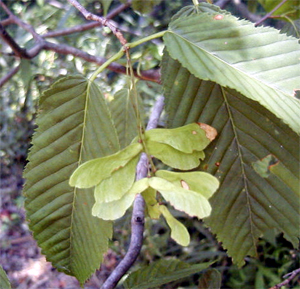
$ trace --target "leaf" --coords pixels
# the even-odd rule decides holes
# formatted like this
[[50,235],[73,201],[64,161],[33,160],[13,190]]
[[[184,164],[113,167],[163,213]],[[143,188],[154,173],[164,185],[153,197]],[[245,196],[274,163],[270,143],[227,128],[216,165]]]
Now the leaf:
[[[299,142],[299,136],[280,120],[258,103],[247,98],[235,91],[221,86],[212,82],[198,79],[194,76],[177,61],[172,59],[165,50],[162,66],[162,77],[164,89],[168,127],[178,127],[189,123],[200,122],[206,123],[214,127],[218,132],[218,136],[205,151],[206,157],[200,167],[217,177],[220,182],[220,187],[210,200],[212,211],[211,216],[204,220],[211,228],[236,263],[240,266],[244,264],[245,255],[255,256],[258,238],[268,229],[276,228],[279,232],[284,232],[285,236],[296,248],[300,236],[299,211],[299,196],[293,190],[295,182],[299,184],[299,165],[300,157],[299,146],[295,145]],[[287,178],[283,180],[272,173],[268,178],[263,178],[253,170],[252,163],[264,158],[271,153],[292,177],[292,182]]]
[[149,179],[149,185],[154,189],[160,192],[163,197],[167,201],[178,210],[183,211],[190,216],[196,216],[200,219],[209,216],[211,211],[211,207],[208,201],[205,197],[198,193],[191,190],[188,190],[174,184],[164,179],[157,177],[153,177]]
[[142,145],[139,143],[134,143],[112,155],[107,156],[91,160],[84,163],[77,168],[72,175],[70,179],[70,186],[74,186],[80,188],[89,188],[94,186],[98,184],[103,180],[109,178],[113,172],[127,165],[131,159],[135,158],[142,150]]
[[101,3],[103,8],[103,15],[106,16],[109,8],[112,2],[112,0],[100,0]]
[[149,188],[145,190],[142,194],[143,197],[145,201],[147,209],[147,212],[150,218],[153,219],[159,219],[161,213],[159,209],[159,205],[156,199],[156,190],[153,190],[155,189],[149,187]]
[[152,10],[154,6],[158,5],[161,1],[162,0],[146,0],[148,1],[133,0],[132,3],[132,7],[134,10],[139,12],[143,14],[150,13]]
[[[155,129],[149,130],[145,132],[145,137],[146,141],[157,142],[163,144],[167,144],[175,149],[188,154],[192,153],[195,151],[200,151],[204,150],[207,146],[213,139],[209,139],[206,134],[206,130],[202,129],[200,124],[193,123],[188,125],[173,129]],[[214,130],[213,128],[210,129]],[[215,134],[216,137],[216,131]]]
[[92,215],[105,220],[115,220],[123,216],[128,208],[132,205],[133,201],[134,201],[135,195],[140,193],[147,189],[149,185],[148,183],[148,179],[144,178],[134,183],[130,190],[119,199],[115,201],[107,202],[103,202],[95,193],[95,199],[96,201],[92,209]]
[[99,202],[109,202],[117,200],[121,198],[132,186],[134,182],[135,178],[136,166],[139,159],[139,155],[131,160],[123,167],[113,172],[110,177],[103,180],[96,186],[94,191],[95,197]]
[[219,181],[213,176],[205,172],[186,172],[182,173],[163,170],[158,170],[155,175],[168,181],[179,187],[183,187],[182,182],[184,181],[186,185],[189,189],[198,193],[202,195],[207,199],[208,199],[215,193],[219,186]]
[[26,167],[24,175],[26,179],[24,190],[26,198],[25,204],[29,225],[44,255],[58,270],[74,276],[82,283],[98,268],[108,247],[108,240],[112,235],[112,223],[95,218],[91,214],[91,210],[94,203],[93,192],[89,189],[81,190],[69,186],[69,179],[73,171],[83,162],[114,153],[119,150],[119,145],[115,130],[110,118],[110,114],[103,96],[98,87],[81,76],[71,76],[59,80],[48,90],[43,93],[40,100],[40,108],[37,123],[38,127],[33,138],[33,144],[28,158],[29,162]]
[[203,151],[196,151],[192,153],[188,154],[175,149],[168,145],[151,141],[147,141],[148,153],[156,158],[160,160],[165,164],[173,168],[184,170],[189,170],[199,166],[200,162],[199,158],[200,159],[204,159],[205,155]]
[[11,289],[11,285],[5,271],[3,269],[1,265],[0,267],[0,284],[2,289]]
[[205,269],[210,266],[214,262],[190,265],[184,262],[175,259],[165,260],[163,259],[158,261],[154,262],[147,266],[141,268],[130,274],[123,284],[127,289],[145,289],[157,287],[170,282],[185,278],[191,275],[199,272]]
[[200,277],[198,288],[201,289],[220,289],[222,284],[222,280],[220,272],[218,270],[211,268],[207,269],[204,274]]
[[266,178],[270,175],[270,169],[269,171],[270,166],[271,166],[277,163],[278,161],[273,155],[269,155],[260,160],[255,162],[252,164],[253,168],[261,177]]
[[186,227],[181,223],[175,219],[166,207],[160,204],[159,208],[171,230],[171,238],[179,244],[179,245],[184,246],[188,246],[190,242],[190,236],[188,232]]
[[[300,18],[300,14],[299,1],[297,0],[290,0],[288,1],[287,1],[272,13],[272,16],[286,16],[290,18],[295,20]],[[267,12],[270,12],[276,8],[279,4],[283,2],[282,0],[258,0],[259,2],[264,8]],[[284,20],[284,17],[282,17],[281,20]]]
[[[296,132],[300,135],[300,100],[294,97],[294,89],[299,89],[300,78],[299,69],[300,47],[297,39],[281,34],[275,29],[268,27],[255,27],[253,23],[244,20],[240,20],[233,16],[225,14],[214,14],[202,13],[178,18],[170,23],[168,32],[164,34],[164,40],[171,57],[177,60],[193,74],[200,79],[213,81],[225,87],[233,88],[248,98],[258,102],[286,123]],[[171,84],[177,86],[181,84],[177,81]],[[188,86],[188,90],[197,89]]]
[[[128,146],[131,142],[138,134],[137,127],[137,123],[136,116],[133,103],[132,102],[132,98],[130,94],[130,90],[126,88],[119,90],[114,96],[114,99],[109,103],[110,111],[111,109],[112,118],[115,124],[119,138],[120,142],[121,148]],[[139,106],[139,110],[142,111],[142,106]]]
[[292,36],[298,38],[299,40],[300,36],[300,19],[299,20],[291,21],[290,21],[283,26],[281,30],[281,33],[284,33],[288,35],[288,36]]

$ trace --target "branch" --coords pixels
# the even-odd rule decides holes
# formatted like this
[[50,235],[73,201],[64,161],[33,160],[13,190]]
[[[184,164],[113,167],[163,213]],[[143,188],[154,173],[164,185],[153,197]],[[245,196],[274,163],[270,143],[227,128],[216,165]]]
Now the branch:
[[[142,245],[143,240],[144,224],[145,213],[144,212],[145,206],[145,202],[141,194],[137,194],[135,198],[133,206],[133,210],[131,222],[131,239],[129,247],[127,253],[123,259],[107,279],[101,288],[102,289],[111,289],[115,288],[119,281],[125,274],[129,270],[136,260],[140,252]],[[146,130],[152,129],[156,127],[164,106],[164,97],[159,97],[156,102],[151,113]],[[148,167],[148,161],[147,157],[144,152],[141,157],[137,166],[136,179],[137,180],[147,177]]]
[[[104,23],[94,22],[71,28],[50,32],[40,36],[34,29],[33,27],[22,21],[9,10],[4,3],[0,0],[0,6],[5,10],[9,17],[6,19],[0,22],[0,36],[2,36],[2,31],[8,35],[6,42],[12,49],[16,55],[22,58],[27,58],[31,59],[38,55],[43,50],[49,50],[66,55],[70,54],[74,56],[86,60],[84,61],[95,63],[101,66],[107,59],[89,54],[83,51],[68,45],[62,44],[57,44],[45,41],[44,37],[51,37],[69,34],[90,29],[93,27],[102,25]],[[36,45],[29,50],[24,49],[20,47],[6,31],[3,26],[5,25],[14,23],[31,33],[36,41]],[[160,73],[157,68],[139,72],[135,71],[134,72],[135,77],[144,80],[160,83]],[[117,63],[113,63],[108,66],[108,69],[118,73],[127,74],[126,67],[125,67]],[[113,17],[119,13],[130,5],[130,2],[121,5],[109,13],[107,17]],[[0,80],[0,87],[4,85],[12,77],[18,72],[14,69],[14,73],[9,73]],[[106,22],[106,24],[110,22]]]
[[274,9],[273,9],[258,21],[255,24],[255,26],[257,26],[267,19],[268,18],[277,10],[286,2],[288,1],[286,0],[281,1]]
[[241,15],[243,17],[250,20],[250,21],[255,22],[259,21],[261,18],[261,17],[254,14],[250,12],[245,4],[240,1],[242,0],[232,0],[233,4],[236,9]]
[[[73,33],[86,31],[96,27],[102,26],[102,23],[95,21],[93,21],[93,22],[81,25],[78,25],[71,28],[62,29],[54,31],[49,32],[42,35],[44,38],[61,36],[65,35],[69,35]],[[127,8],[132,4],[129,0],[128,2],[117,7],[109,13],[107,14],[106,19],[111,19]]]
[[116,27],[106,18],[101,17],[94,14],[93,14],[85,9],[80,3],[75,0],[67,0],[67,1],[80,11],[87,20],[93,20],[98,22],[102,24],[101,25],[108,27],[118,39],[123,46],[127,43],[126,39],[124,38],[122,34],[117,27]]
[[288,285],[289,282],[295,277],[299,274],[300,274],[300,268],[297,269],[283,276],[283,278],[287,278],[286,280],[281,283],[278,284],[270,288],[271,289],[278,289],[286,285]]

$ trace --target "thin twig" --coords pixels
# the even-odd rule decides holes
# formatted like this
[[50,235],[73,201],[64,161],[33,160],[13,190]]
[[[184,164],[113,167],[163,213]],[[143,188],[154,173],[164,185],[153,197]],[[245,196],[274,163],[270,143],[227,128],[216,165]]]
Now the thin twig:
[[278,289],[284,286],[289,284],[289,282],[299,274],[300,274],[300,268],[297,269],[283,276],[283,278],[287,278],[286,280],[268,289]]
[[259,25],[268,18],[277,10],[286,2],[288,1],[286,0],[281,1],[274,9],[273,9],[258,21],[255,24],[255,26],[258,26]]
[[118,39],[122,45],[123,47],[127,42],[126,40],[123,36],[119,29],[116,27],[106,18],[101,17],[94,14],[86,10],[78,1],[74,0],[66,0],[82,13],[83,16],[88,20],[92,20],[96,21],[100,23],[104,26],[108,27]]
[[236,9],[241,15],[243,17],[253,22],[259,21],[261,18],[261,17],[254,14],[250,12],[245,4],[239,0],[233,0],[232,3]]
[[[102,26],[102,23],[95,21],[81,25],[77,25],[71,28],[67,28],[48,32],[42,35],[44,38],[61,36],[65,35],[69,35],[73,33],[86,31],[96,27]],[[109,13],[107,14],[106,19],[111,19],[127,8],[131,5],[131,1],[126,2],[128,3],[122,4],[120,5],[113,10]]]
[[0,88],[8,81],[19,71],[20,67],[20,65],[17,66],[9,71],[7,74],[0,79]]
[[[133,210],[131,222],[131,239],[129,247],[127,252],[125,256],[119,264],[110,275],[100,289],[111,289],[115,288],[119,281],[124,275],[131,267],[136,260],[140,252],[142,245],[143,240],[144,224],[145,212],[144,214],[145,206],[145,202],[141,194],[137,194],[135,198],[133,206]],[[163,109],[164,105],[164,97],[159,97],[156,102],[151,113],[148,124],[146,129],[148,130],[157,127],[158,121]],[[136,179],[137,180],[147,177],[148,169],[148,160],[147,155],[143,153],[141,157],[137,166]]]
[[[0,0],[0,5],[8,15],[9,17],[3,21],[0,22],[3,26],[14,23],[23,28],[33,35],[37,43],[29,51],[22,48],[14,41],[6,42],[12,49],[16,55],[22,58],[27,58],[31,59],[38,55],[43,50],[51,50],[57,53],[67,55],[69,54],[89,62],[101,65],[107,60],[103,57],[100,57],[89,54],[83,51],[68,45],[51,43],[52,42],[45,41],[44,37],[54,37],[55,33],[56,36],[60,34],[65,36],[67,32],[72,33],[77,31],[81,31],[79,26],[63,31],[62,30],[55,32],[54,30],[52,36],[50,32],[44,35],[40,35],[35,31],[33,27],[22,21],[10,11],[4,3]],[[159,69],[149,69],[151,70],[141,71],[138,73],[134,71],[135,76],[140,79],[160,83],[160,74]],[[127,72],[125,67],[117,63],[111,63],[108,67],[109,70],[119,73],[126,74]],[[18,72],[18,68],[13,68],[7,75],[0,79],[0,88],[12,77]],[[130,5],[130,0],[127,4],[123,4],[118,7],[108,14],[108,17],[113,17]],[[84,30],[92,27],[85,24],[80,27]],[[94,22],[88,24],[94,25],[94,23],[100,25],[102,23]],[[6,32],[11,39],[10,35]]]

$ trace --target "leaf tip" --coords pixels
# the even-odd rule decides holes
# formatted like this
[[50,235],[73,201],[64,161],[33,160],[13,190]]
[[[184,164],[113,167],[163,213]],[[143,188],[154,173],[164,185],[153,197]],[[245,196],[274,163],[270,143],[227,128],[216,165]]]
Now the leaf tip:
[[199,123],[197,124],[201,127],[200,128],[204,130],[207,138],[211,141],[212,141],[216,138],[217,134],[217,130],[214,128],[204,123],[197,122]]

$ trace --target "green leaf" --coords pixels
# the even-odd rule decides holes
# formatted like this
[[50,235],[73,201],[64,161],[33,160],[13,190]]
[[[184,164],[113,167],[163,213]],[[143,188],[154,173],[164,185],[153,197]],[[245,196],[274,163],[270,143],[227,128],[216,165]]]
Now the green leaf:
[[112,123],[105,99],[98,87],[81,76],[71,76],[59,80],[48,90],[43,93],[40,100],[39,114],[37,120],[38,127],[33,138],[33,144],[28,158],[29,162],[24,173],[26,180],[24,191],[26,198],[25,207],[30,228],[33,232],[34,236],[46,257],[58,270],[74,276],[82,283],[98,268],[108,247],[108,240],[112,235],[112,223],[94,218],[91,214],[92,205],[94,204],[93,191],[89,189],[81,190],[69,186],[69,179],[73,171],[83,162],[114,153],[120,149],[115,129]]
[[[212,140],[212,139],[207,138],[205,130],[201,128],[200,124],[195,123],[173,129],[155,129],[149,130],[145,132],[145,136],[146,142],[148,141],[157,142],[162,144],[166,144],[170,146],[179,151],[189,154],[193,153],[195,151],[200,151],[204,150],[207,146]],[[215,130],[215,136],[217,134]]]
[[170,202],[172,206],[173,206],[178,210],[183,211],[190,216],[196,216],[201,219],[202,218],[209,216],[211,211],[211,207],[207,199],[203,196],[197,192],[178,186],[164,179],[157,177],[153,177],[149,179],[149,185],[154,189],[160,192],[166,201]]
[[100,0],[101,3],[103,8],[103,15],[106,16],[109,8],[112,2],[112,0]]
[[208,199],[215,193],[219,186],[219,181],[212,175],[205,172],[186,172],[182,173],[163,170],[158,170],[155,175],[168,181],[179,187],[187,188],[198,193],[202,195],[207,199]]
[[269,171],[270,166],[271,166],[277,163],[279,161],[272,155],[268,155],[262,159],[253,163],[253,168],[261,177],[266,178],[270,175],[270,169]]
[[72,175],[70,179],[70,186],[74,186],[80,188],[89,188],[94,186],[98,184],[103,180],[109,178],[113,172],[127,165],[127,163],[138,155],[142,150],[142,145],[139,143],[134,143],[112,155],[107,156],[91,160],[84,163],[77,168]]
[[[206,158],[201,165],[202,169],[216,176],[220,182],[220,187],[210,200],[212,207],[211,216],[205,221],[223,244],[229,254],[239,266],[244,264],[245,255],[256,256],[256,246],[258,239],[266,230],[274,228],[284,233],[285,238],[292,242],[294,246],[298,246],[298,239],[300,235],[299,196],[295,192],[295,184],[300,183],[299,176],[299,167],[300,157],[299,146],[295,145],[299,142],[299,136],[280,120],[257,102],[250,100],[234,90],[222,87],[212,82],[200,80],[193,75],[177,61],[172,59],[165,50],[162,67],[162,77],[165,94],[165,98],[168,127],[178,127],[189,123],[200,122],[206,123],[214,127],[218,132],[218,136],[205,151]],[[283,179],[272,173],[268,178],[264,178],[253,169],[253,163],[262,159],[271,153],[292,177]]]
[[200,162],[200,159],[204,159],[205,155],[203,151],[195,151],[192,153],[188,154],[175,149],[168,145],[151,141],[147,141],[148,153],[156,158],[160,160],[165,164],[173,168],[184,170],[189,170],[199,166]]
[[175,241],[182,246],[188,246],[190,242],[190,236],[188,232],[186,227],[172,216],[172,215],[166,207],[160,204],[159,209],[163,215],[167,223],[171,230],[171,238]]
[[96,199],[100,202],[109,202],[117,200],[121,198],[132,186],[134,182],[135,178],[136,166],[139,159],[139,155],[131,160],[123,167],[113,172],[110,177],[101,181],[95,188],[94,194]]
[[185,278],[191,275],[199,272],[205,269],[210,266],[212,262],[190,265],[184,262],[175,259],[165,260],[163,259],[152,263],[148,266],[143,267],[130,274],[123,284],[125,288],[132,289],[141,289],[156,288],[164,284],[181,279]]
[[288,35],[288,36],[292,36],[298,38],[299,40],[300,36],[300,20],[296,20],[294,21],[290,21],[283,26],[281,30],[281,33],[284,33]]
[[3,269],[1,265],[0,267],[0,284],[2,289],[11,289],[11,285],[5,271]]
[[199,281],[198,288],[201,289],[220,289],[222,284],[222,280],[220,272],[218,270],[209,268],[211,269],[206,270],[204,274],[201,277]]
[[130,190],[126,193],[119,199],[115,201],[107,202],[103,202],[103,200],[98,198],[98,195],[95,194],[95,199],[96,201],[92,209],[92,215],[105,220],[115,220],[123,216],[128,208],[132,205],[133,201],[134,201],[135,195],[141,193],[149,187],[148,181],[147,177],[134,183]]
[[132,7],[134,10],[139,12],[143,14],[150,13],[152,10],[154,6],[158,5],[161,1],[162,0],[146,0],[148,1],[133,0],[132,3]]
[[[132,102],[132,98],[129,89],[125,88],[119,91],[114,95],[114,99],[109,103],[110,111],[111,109],[112,118],[115,124],[119,138],[120,142],[121,148],[128,146],[131,142],[138,134],[137,127],[137,123],[136,116],[133,103]],[[139,110],[142,111],[142,106],[139,106]]]
[[[290,0],[288,1],[287,1],[272,13],[272,16],[286,16],[290,18],[295,20],[300,18],[300,14],[299,1],[297,0]],[[267,12],[271,12],[274,9],[281,3],[284,2],[281,0],[258,0],[259,2],[264,8]],[[280,20],[284,20],[284,17],[281,17]]]
[[147,209],[147,212],[150,218],[155,219],[159,219],[161,213],[159,209],[159,205],[156,199],[156,194],[158,193],[154,189],[149,187],[149,188],[145,190],[142,194],[143,197],[145,201]]
[[[255,27],[253,23],[244,20],[240,20],[233,16],[224,14],[214,14],[202,13],[176,19],[170,23],[169,30],[163,37],[171,57],[177,60],[193,74],[200,79],[213,81],[223,86],[235,89],[250,99],[258,102],[286,123],[296,132],[300,135],[300,100],[294,97],[294,89],[299,89],[300,78],[299,69],[300,47],[297,39],[281,34],[275,29],[268,27]],[[177,80],[172,85],[177,86],[181,85]],[[188,87],[192,90],[197,88]]]

